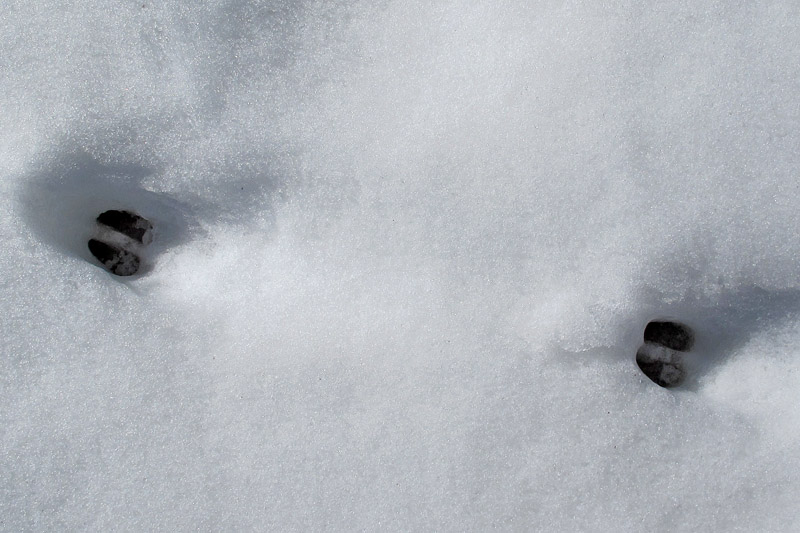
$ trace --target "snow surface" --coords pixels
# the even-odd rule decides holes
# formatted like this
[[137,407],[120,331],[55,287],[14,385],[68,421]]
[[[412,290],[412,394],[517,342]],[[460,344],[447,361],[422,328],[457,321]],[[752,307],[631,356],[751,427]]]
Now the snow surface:
[[[760,2],[517,0],[243,1],[4,0],[0,19],[0,530],[84,530],[800,531],[800,200],[800,4],[793,0]],[[99,212],[132,209],[156,227],[145,271],[129,280],[103,270],[86,248]],[[686,358],[688,380],[677,389],[660,389],[634,363],[646,323],[655,318],[674,318],[694,328],[698,342]]]

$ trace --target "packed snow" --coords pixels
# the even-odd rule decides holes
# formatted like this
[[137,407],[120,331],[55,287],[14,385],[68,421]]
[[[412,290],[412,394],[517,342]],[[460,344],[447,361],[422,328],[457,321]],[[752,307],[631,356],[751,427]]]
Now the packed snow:
[[[799,531],[800,520],[800,4],[793,0],[756,2],[521,0],[211,0],[207,2],[104,0],[5,0],[0,18],[0,531],[190,531]],[[685,373],[677,387],[660,387],[636,364],[645,328],[652,321],[673,321],[691,328],[694,344],[678,355],[650,345]],[[96,220],[105,211],[125,212],[150,233],[144,240]],[[123,277],[110,272],[96,251],[126,258]]]

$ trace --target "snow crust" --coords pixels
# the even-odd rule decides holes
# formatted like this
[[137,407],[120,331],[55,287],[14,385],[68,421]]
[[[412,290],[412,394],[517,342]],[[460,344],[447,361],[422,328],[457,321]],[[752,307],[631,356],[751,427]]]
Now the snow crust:
[[[0,530],[238,530],[797,531],[800,527],[800,358],[800,200],[800,5],[795,2],[582,1],[215,1],[201,2],[8,0],[0,18]],[[115,278],[94,261],[87,247],[98,214],[109,209],[132,210],[154,223],[148,268],[130,279]],[[646,323],[667,317],[689,325],[696,334],[684,384],[668,391],[647,380],[634,363]]]

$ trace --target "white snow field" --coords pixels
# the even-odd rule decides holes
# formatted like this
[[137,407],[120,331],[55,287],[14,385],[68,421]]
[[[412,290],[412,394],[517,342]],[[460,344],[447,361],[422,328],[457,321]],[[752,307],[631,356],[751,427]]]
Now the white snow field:
[[[800,2],[785,1],[621,0],[249,0],[3,0],[0,17],[0,531],[701,531],[800,532]],[[142,266],[133,276],[115,276],[92,255],[86,243],[103,232],[94,219],[108,209],[134,212],[153,224],[153,242],[135,249]],[[655,319],[673,319],[692,328],[697,342],[683,357],[685,381],[662,389],[635,362],[646,324]]]

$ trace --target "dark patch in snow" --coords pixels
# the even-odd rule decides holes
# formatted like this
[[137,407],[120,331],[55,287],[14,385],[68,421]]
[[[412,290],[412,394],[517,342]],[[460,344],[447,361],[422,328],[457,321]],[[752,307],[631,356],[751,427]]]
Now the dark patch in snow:
[[[636,360],[637,364],[643,373],[652,381],[662,387],[668,388],[677,386],[682,382],[685,377],[685,372],[679,358],[678,353],[663,347],[659,350],[651,350],[652,345],[645,344],[637,351]],[[658,353],[660,350],[667,353]]]
[[130,276],[139,272],[142,262],[140,256],[142,248],[151,242],[153,226],[148,220],[131,211],[107,210],[97,217],[97,225],[94,235],[88,242],[89,249],[93,256],[110,272],[119,276]]
[[644,331],[644,343],[637,352],[636,357],[637,364],[643,373],[652,381],[661,387],[670,388],[680,385],[686,376],[680,353],[690,351],[694,343],[694,332],[687,326],[673,321],[653,321],[648,323]]
[[644,341],[657,344],[673,350],[684,352],[690,350],[694,343],[694,335],[690,328],[680,323],[668,321],[653,321],[648,323],[644,331]]
[[148,244],[152,238],[151,230],[152,226],[149,221],[138,215],[128,211],[110,210],[104,212],[97,217],[97,222],[107,226],[121,233],[142,244]]
[[133,253],[113,245],[94,239],[90,239],[88,243],[89,249],[93,256],[99,260],[107,270],[116,275],[121,276],[129,276],[138,272],[140,265],[140,260],[138,256]]

